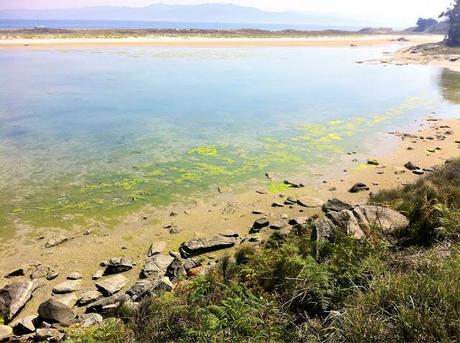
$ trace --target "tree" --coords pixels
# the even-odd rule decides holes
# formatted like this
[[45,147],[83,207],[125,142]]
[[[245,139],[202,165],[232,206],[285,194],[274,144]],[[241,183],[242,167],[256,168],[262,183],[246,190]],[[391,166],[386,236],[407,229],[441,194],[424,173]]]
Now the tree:
[[441,14],[441,17],[447,17],[449,20],[449,29],[446,42],[448,46],[456,47],[460,47],[460,0],[454,0],[450,8],[445,12]]
[[424,32],[426,31],[437,24],[438,24],[438,21],[432,18],[427,19],[421,18],[419,18],[417,22],[417,26],[415,30],[415,32]]

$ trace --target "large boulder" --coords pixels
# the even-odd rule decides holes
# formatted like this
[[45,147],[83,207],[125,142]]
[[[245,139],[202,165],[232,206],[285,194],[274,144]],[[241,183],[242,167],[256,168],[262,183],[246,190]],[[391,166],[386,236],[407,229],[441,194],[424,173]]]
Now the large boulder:
[[365,225],[369,227],[373,227],[380,228],[385,235],[392,234],[409,226],[409,220],[403,215],[398,212],[385,207],[380,206],[364,205],[360,205],[353,208],[353,213],[360,223]]
[[8,285],[0,290],[0,314],[7,322],[11,320],[19,311],[31,298],[33,293],[38,287],[36,283],[31,281],[25,281]]
[[347,210],[343,210],[339,212],[328,212],[327,216],[335,225],[341,229],[348,235],[356,239],[361,239],[365,237],[364,233],[361,228],[357,220],[352,211]]
[[236,239],[220,236],[216,236],[211,238],[199,238],[191,240],[182,244],[179,250],[183,258],[186,258],[206,253],[229,248],[233,247],[236,243]]
[[145,278],[149,278],[156,279],[162,277],[166,274],[167,270],[170,265],[174,260],[173,256],[165,255],[161,255],[157,254],[149,258],[146,262],[143,270],[141,275]]
[[72,323],[76,316],[73,310],[68,306],[52,298],[40,304],[38,310],[39,318],[48,322],[57,323],[65,325],[68,325]]
[[118,292],[129,283],[129,279],[128,279],[124,276],[120,274],[107,278],[96,283],[96,286],[99,290],[102,293],[106,296],[110,296]]
[[333,222],[329,218],[325,217],[315,222],[314,226],[312,231],[311,236],[312,241],[318,241],[322,239],[325,239],[331,241],[335,238],[335,233],[336,227]]

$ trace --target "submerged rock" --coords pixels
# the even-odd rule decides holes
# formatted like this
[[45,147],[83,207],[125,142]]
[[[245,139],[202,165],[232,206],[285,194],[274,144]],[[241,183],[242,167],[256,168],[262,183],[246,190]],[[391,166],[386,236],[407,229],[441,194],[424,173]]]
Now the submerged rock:
[[8,285],[0,290],[0,314],[6,321],[10,321],[24,306],[31,298],[33,293],[37,288],[37,284],[31,281],[21,282],[15,283]]
[[225,237],[219,236],[208,238],[200,238],[191,240],[182,244],[179,250],[183,258],[186,258],[210,252],[229,248],[233,247],[236,243],[236,239],[232,238]]

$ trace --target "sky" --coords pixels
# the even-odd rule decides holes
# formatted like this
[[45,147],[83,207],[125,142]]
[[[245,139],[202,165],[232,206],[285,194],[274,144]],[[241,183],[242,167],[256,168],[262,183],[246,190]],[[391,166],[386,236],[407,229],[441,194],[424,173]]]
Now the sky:
[[0,9],[26,8],[31,9],[62,8],[88,7],[92,6],[107,5],[141,7],[156,3],[179,4],[216,3],[229,3],[260,8],[264,10],[277,11],[297,11],[330,14],[338,15],[342,17],[351,18],[366,19],[370,22],[380,23],[387,22],[393,25],[408,26],[413,25],[418,17],[436,17],[447,7],[451,0],[163,0],[159,1],[151,0],[0,0]]

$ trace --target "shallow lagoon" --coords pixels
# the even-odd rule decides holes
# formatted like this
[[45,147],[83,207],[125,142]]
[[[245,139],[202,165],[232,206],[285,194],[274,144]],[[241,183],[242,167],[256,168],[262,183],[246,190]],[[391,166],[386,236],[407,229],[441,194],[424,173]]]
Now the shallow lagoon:
[[[265,171],[272,171],[287,175],[299,173],[310,175],[339,161],[350,149],[370,154],[385,148],[380,145],[387,130],[405,129],[433,111],[444,116],[455,116],[459,107],[450,102],[457,92],[450,86],[458,84],[456,74],[432,67],[359,64],[354,62],[378,57],[397,46],[381,48],[165,48],[10,50],[0,50],[0,75],[3,85],[0,90],[0,222],[3,234],[11,233],[17,220],[39,226],[70,226],[93,218],[109,220],[147,204],[159,205],[174,201],[183,196],[193,196],[221,185],[244,185],[251,180],[262,181]],[[270,190],[279,190],[278,184],[267,184]]]

